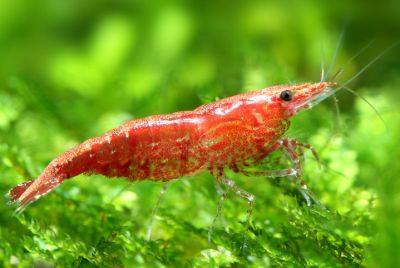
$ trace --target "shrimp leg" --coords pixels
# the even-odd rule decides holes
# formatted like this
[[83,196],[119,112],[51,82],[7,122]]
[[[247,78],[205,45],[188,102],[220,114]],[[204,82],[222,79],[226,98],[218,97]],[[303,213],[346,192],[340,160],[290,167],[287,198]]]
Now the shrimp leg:
[[[295,176],[297,173],[296,169],[292,168],[289,168],[280,170],[258,171],[240,171],[243,175],[248,176],[276,177],[280,177]],[[216,221],[222,213],[224,203],[227,198],[227,192],[219,190],[221,196],[217,206],[217,212],[214,218],[208,234],[208,241],[211,241],[211,237]],[[254,197],[253,195],[242,190],[235,185],[233,190],[228,184],[234,185],[233,181],[227,179],[226,178],[224,182],[217,178],[217,183],[220,182],[223,184],[228,186],[232,192],[238,193],[236,192],[241,191],[239,195],[249,201],[249,203],[254,201]],[[251,214],[251,210],[247,212]],[[249,199],[249,198],[253,200],[251,201]],[[247,218],[247,223],[249,220]],[[252,203],[250,204],[252,207]],[[250,217],[250,215],[247,216]]]
[[208,236],[208,242],[211,242],[211,238],[217,219],[222,215],[223,205],[227,198],[227,191],[223,190],[218,181],[217,180],[216,184],[218,188],[217,191],[220,196],[217,207],[217,212],[215,216],[209,229]]
[[[247,200],[248,204],[248,208],[246,212],[246,232],[249,228],[250,224],[250,220],[253,209],[254,201],[254,195],[241,189],[240,187],[236,186],[234,182],[223,175],[221,176],[216,176],[216,180],[220,183],[224,185],[228,188],[228,190],[232,192],[246,200]],[[216,219],[220,214],[222,210],[223,204],[226,199],[226,193],[225,191],[222,195],[218,205],[217,214],[215,218],[214,219],[213,224],[215,223]],[[244,243],[243,247],[247,247],[247,236],[245,233],[244,238]],[[210,229],[208,239],[210,242],[211,238],[213,225]]]
[[279,177],[296,176],[297,174],[297,170],[294,168],[286,168],[288,169],[277,170],[257,171],[243,171],[245,170],[240,171],[243,175],[248,176],[254,176],[259,177],[257,176],[268,177]]
[[305,143],[299,142],[294,139],[284,139],[277,142],[269,148],[269,152],[273,150],[284,149],[284,151],[293,164],[294,166],[290,168],[279,170],[255,171],[251,171],[241,170],[241,173],[247,176],[277,177],[281,177],[294,176],[299,183],[299,190],[302,195],[305,199],[308,206],[311,206],[312,201],[317,204],[321,205],[320,203],[313,193],[309,190],[302,177],[302,171],[305,160],[305,154],[304,149],[309,149],[312,153],[318,164],[320,164],[320,160],[318,155],[315,149],[310,145]]
[[146,240],[149,241],[151,237],[154,219],[158,210],[162,199],[164,195],[168,189],[172,184],[173,180],[169,182],[165,183],[163,187],[161,188],[156,204],[153,209],[150,218],[150,220],[146,234]]
[[[318,155],[315,150],[311,145],[299,142],[294,139],[287,139],[287,138],[276,142],[284,148],[294,165],[294,169],[296,170],[296,174],[294,175],[299,183],[299,190],[302,195],[306,201],[307,205],[310,206],[312,202],[311,200],[318,205],[322,206],[318,199],[315,196],[308,188],[304,181],[302,177],[302,166],[305,160],[304,152],[304,148],[310,149],[319,164],[319,159]],[[299,153],[296,152],[296,149],[299,150]]]

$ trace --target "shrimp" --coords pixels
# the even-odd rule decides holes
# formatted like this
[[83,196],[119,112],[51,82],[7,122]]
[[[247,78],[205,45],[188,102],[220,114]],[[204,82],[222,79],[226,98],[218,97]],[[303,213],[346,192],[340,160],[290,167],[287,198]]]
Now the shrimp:
[[[203,105],[192,111],[183,111],[170,114],[150,116],[142,119],[129,121],[99,137],[89,139],[52,160],[36,180],[24,182],[11,189],[8,194],[11,201],[16,203],[19,212],[66,180],[81,174],[101,174],[107,177],[122,177],[132,181],[143,180],[168,181],[185,176],[192,176],[201,172],[210,172],[218,182],[224,185],[231,191],[246,199],[252,205],[254,201],[253,195],[241,189],[225,175],[224,168],[228,168],[246,175],[255,175],[245,170],[247,166],[257,164],[277,149],[284,149],[294,166],[283,170],[258,171],[256,175],[280,177],[293,176],[297,178],[304,197],[310,203],[310,193],[301,177],[304,149],[311,149],[316,157],[315,151],[310,145],[304,144],[293,139],[283,138],[290,125],[290,119],[300,111],[311,108],[340,89],[334,82],[319,82],[288,85],[279,85],[230,97],[211,103]],[[251,205],[247,213],[248,219],[251,213]]]

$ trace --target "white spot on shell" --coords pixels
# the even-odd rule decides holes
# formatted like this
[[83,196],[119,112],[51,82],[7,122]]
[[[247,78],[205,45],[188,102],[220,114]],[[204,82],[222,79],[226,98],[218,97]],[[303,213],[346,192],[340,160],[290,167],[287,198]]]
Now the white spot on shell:
[[129,136],[129,132],[125,132],[125,138],[127,138],[128,140]]
[[159,145],[159,143],[157,142],[153,142],[149,145],[153,148]]
[[229,107],[223,107],[215,109],[215,114],[219,115],[223,115],[222,116],[227,114],[239,107],[243,104],[242,102],[238,102],[233,104]]
[[253,109],[252,111],[252,115],[254,116],[256,120],[259,124],[263,124],[264,123],[264,119],[262,115],[261,113],[260,115],[260,113],[255,110],[257,109]]
[[111,144],[111,137],[110,136],[106,136],[106,140],[108,144]]
[[188,141],[190,139],[190,135],[188,133],[184,136],[176,139],[176,142]]

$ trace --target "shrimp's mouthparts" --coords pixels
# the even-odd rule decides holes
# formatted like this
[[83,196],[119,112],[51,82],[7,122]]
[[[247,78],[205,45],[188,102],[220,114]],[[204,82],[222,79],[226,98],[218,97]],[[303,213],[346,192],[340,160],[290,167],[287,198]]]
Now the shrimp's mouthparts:
[[315,92],[308,98],[296,104],[295,108],[295,112],[302,110],[310,109],[315,106],[327,98],[331,96],[341,89],[343,87],[339,87],[334,89],[331,86],[335,86],[337,84],[332,84],[332,85],[324,88]]

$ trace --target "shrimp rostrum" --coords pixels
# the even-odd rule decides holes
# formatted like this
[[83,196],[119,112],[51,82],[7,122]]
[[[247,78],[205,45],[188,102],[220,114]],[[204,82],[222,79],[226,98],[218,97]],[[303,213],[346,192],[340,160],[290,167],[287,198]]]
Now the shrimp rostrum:
[[163,115],[150,116],[142,119],[129,121],[99,137],[89,139],[55,158],[35,180],[25,182],[12,188],[8,194],[12,202],[16,203],[19,211],[49,192],[65,180],[82,173],[91,174],[101,174],[107,177],[122,177],[132,181],[137,180],[169,181],[180,177],[194,175],[201,172],[208,171],[214,176],[218,183],[224,184],[230,190],[253,203],[253,196],[235,185],[225,174],[224,169],[228,168],[249,175],[245,168],[249,163],[257,164],[277,149],[282,149],[287,153],[292,164],[288,169],[258,172],[256,175],[275,177],[292,176],[298,179],[300,191],[310,204],[310,195],[301,177],[303,151],[304,147],[313,150],[311,146],[283,137],[289,127],[291,118],[300,111],[310,108],[339,90],[332,88],[337,84],[329,82],[288,85],[280,85],[234,96],[201,106],[192,111],[186,111]]

